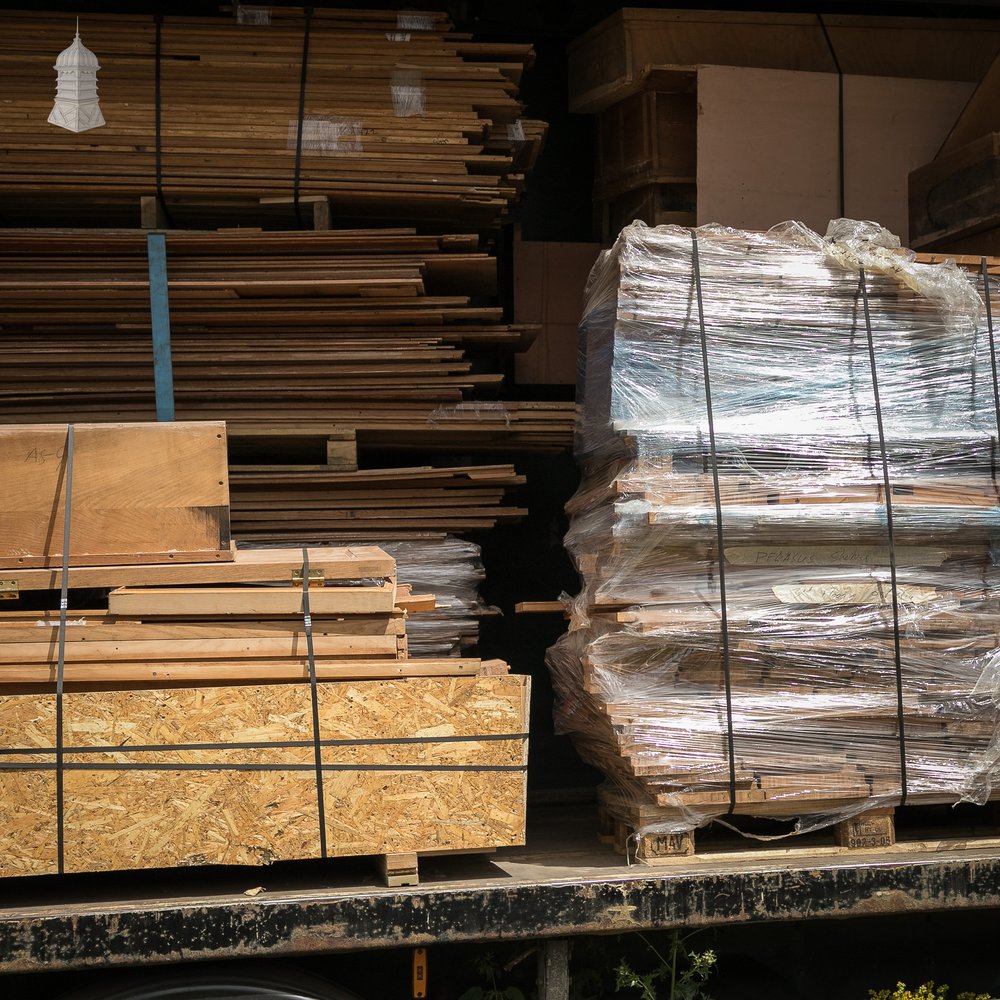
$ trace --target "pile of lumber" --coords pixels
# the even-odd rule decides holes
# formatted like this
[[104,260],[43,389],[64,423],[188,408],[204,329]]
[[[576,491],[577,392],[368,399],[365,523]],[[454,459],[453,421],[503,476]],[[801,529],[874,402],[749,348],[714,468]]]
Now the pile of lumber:
[[[178,521],[211,489],[225,486],[225,441],[214,424],[78,425],[51,462],[61,474],[30,466],[31,485],[49,482],[51,491],[40,514],[54,543],[29,568],[19,550],[37,550],[21,519],[1,522],[0,561],[6,587],[24,606],[0,615],[0,784],[8,807],[0,824],[1,876],[202,864],[256,864],[305,857],[384,855],[389,869],[402,857],[425,851],[489,849],[523,840],[528,679],[509,675],[505,663],[450,656],[415,660],[407,645],[407,615],[435,602],[397,583],[395,560],[375,546],[237,551],[206,562],[196,519],[190,541],[175,551],[173,535],[140,532],[190,492]],[[3,430],[5,474],[22,452],[39,447],[37,427]],[[70,598],[64,612],[32,611],[32,602],[65,585]],[[96,484],[138,484],[112,510]],[[215,458],[198,466],[173,448],[178,436]],[[63,513],[69,498],[69,570],[63,579]],[[108,591],[106,607],[79,606],[96,590]],[[90,537],[106,541],[95,563]],[[106,444],[115,437],[121,446],[113,456]]]
[[248,542],[275,541],[288,537],[311,542],[335,541],[344,534],[389,537],[394,533],[424,530],[455,533],[492,528],[498,521],[525,516],[527,509],[502,505],[506,489],[523,485],[526,479],[508,465],[479,465],[455,468],[415,467],[338,472],[319,466],[233,466],[230,471],[233,529],[237,537]]
[[[242,438],[313,438],[334,427],[358,431],[362,446],[555,450],[569,446],[573,405],[469,399],[473,395],[496,397],[503,383],[503,356],[530,346],[538,327],[505,323],[496,304],[497,264],[474,235],[423,236],[405,229],[313,232],[170,232],[166,239],[175,412],[183,419],[225,419]],[[0,230],[0,397],[4,420],[143,420],[155,416],[147,245],[144,233],[48,230]]]
[[[993,473],[998,420],[981,302],[970,279],[953,264],[928,265],[879,243],[886,235],[870,224],[845,224],[834,242],[791,224],[762,235],[720,228],[629,227],[593,274],[583,329],[587,338],[578,454],[586,478],[569,506],[572,522],[567,542],[584,580],[569,633],[549,652],[562,726],[610,779],[603,805],[616,821],[639,834],[640,853],[674,852],[695,828],[725,814],[800,818],[802,830],[898,802],[986,801],[997,790],[990,762],[1000,736],[1000,704],[985,672],[996,655],[1000,589],[990,542],[1000,523],[1000,498]],[[865,313],[870,320],[879,402],[875,398]]]
[[362,11],[313,11],[308,19],[302,10],[284,11],[263,25],[234,17],[164,17],[158,31],[153,15],[88,14],[79,26],[83,41],[99,58],[98,88],[106,126],[77,135],[46,124],[54,95],[53,59],[73,40],[73,19],[57,13],[9,10],[0,16],[0,87],[5,94],[0,129],[6,136],[0,210],[11,225],[43,215],[105,225],[138,223],[140,197],[161,194],[174,225],[211,220],[214,224],[267,213],[288,221],[294,198],[327,198],[333,214],[341,220],[410,218],[443,225],[496,226],[518,196],[546,135],[544,123],[524,119],[517,95],[521,72],[534,61],[531,46],[513,43],[480,43],[452,32],[445,16]]

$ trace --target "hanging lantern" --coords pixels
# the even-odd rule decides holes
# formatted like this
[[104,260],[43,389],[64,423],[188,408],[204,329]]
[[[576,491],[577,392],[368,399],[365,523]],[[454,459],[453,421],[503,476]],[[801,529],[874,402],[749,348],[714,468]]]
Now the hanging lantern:
[[73,44],[59,54],[54,67],[57,73],[57,92],[53,109],[48,118],[49,123],[77,133],[105,125],[105,121],[98,104],[97,87],[97,71],[101,68],[94,53],[84,46],[79,35],[79,19]]

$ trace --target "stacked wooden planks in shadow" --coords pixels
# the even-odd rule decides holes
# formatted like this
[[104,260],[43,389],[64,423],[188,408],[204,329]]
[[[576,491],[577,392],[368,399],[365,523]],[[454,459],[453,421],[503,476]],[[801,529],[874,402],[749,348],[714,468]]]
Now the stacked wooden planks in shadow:
[[[38,501],[49,490],[33,522],[17,513],[0,518],[0,565],[6,593],[26,605],[0,615],[0,782],[7,807],[0,825],[0,876],[216,863],[249,864],[319,856],[387,855],[392,863],[423,851],[489,849],[523,840],[528,679],[508,675],[506,663],[451,656],[414,660],[406,644],[407,615],[435,603],[397,584],[395,560],[374,546],[233,551],[227,543],[228,520],[202,500],[226,489],[224,435],[217,424],[184,423],[23,427],[0,430],[5,484],[33,453],[22,476]],[[32,612],[31,601],[66,584],[66,612]],[[96,590],[109,591],[106,608],[80,607]],[[174,549],[186,524],[192,537]],[[166,518],[175,533],[156,532]],[[61,568],[68,537],[69,570]]]
[[577,448],[586,478],[569,508],[573,523],[566,541],[584,578],[570,633],[549,652],[562,726],[610,779],[603,805],[645,858],[691,851],[693,829],[723,815],[798,818],[800,831],[907,802],[985,801],[995,793],[1000,709],[993,677],[1000,595],[991,540],[1000,519],[1000,498],[994,476],[997,429],[990,341],[974,284],[954,265],[924,265],[888,245],[874,224],[840,224],[838,240],[824,240],[795,223],[761,234],[711,227],[697,229],[629,227],[594,272],[582,330],[587,338]]
[[478,42],[452,32],[444,15],[411,15],[388,12],[314,10],[307,19],[301,9],[283,11],[266,24],[240,22],[236,17],[164,17],[90,14],[81,23],[82,40],[100,58],[99,93],[106,126],[76,136],[46,125],[54,89],[53,60],[72,40],[73,19],[52,12],[4,12],[0,20],[0,88],[4,93],[0,129],[6,137],[0,211],[12,223],[50,218],[103,219],[102,224],[138,224],[139,197],[160,194],[175,225],[208,219],[215,224],[244,217],[248,204],[288,220],[290,199],[323,197],[337,219],[410,219],[491,229],[517,197],[544,140],[545,124],[523,119],[517,92],[521,71],[534,60],[530,45]]

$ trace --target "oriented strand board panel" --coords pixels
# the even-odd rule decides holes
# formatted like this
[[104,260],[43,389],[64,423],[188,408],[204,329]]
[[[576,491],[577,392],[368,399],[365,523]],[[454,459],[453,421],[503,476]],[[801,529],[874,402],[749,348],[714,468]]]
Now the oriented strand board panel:
[[[219,421],[130,424],[76,424],[74,430],[71,501],[70,558],[75,563],[231,560],[225,423]],[[37,424],[0,427],[0,568],[59,565],[62,553],[67,464],[67,425]]]
[[[823,234],[830,219],[840,216],[837,77],[831,74],[713,66],[699,68],[698,183],[697,215],[699,224],[716,222],[738,228],[764,229],[793,218]],[[876,221],[909,242],[907,178],[912,169],[931,158],[973,89],[972,83],[846,75],[844,85],[845,115],[845,216]]]
[[[65,783],[65,868],[66,872],[133,869],[198,864],[251,864],[319,856],[318,796],[314,757],[310,688],[304,684],[72,693],[64,697]],[[497,847],[524,843],[529,677],[506,675],[325,683],[318,688],[328,855],[341,856]],[[55,872],[55,696],[47,694],[0,697],[0,746],[6,750],[0,784],[5,808],[0,816],[0,876]]]

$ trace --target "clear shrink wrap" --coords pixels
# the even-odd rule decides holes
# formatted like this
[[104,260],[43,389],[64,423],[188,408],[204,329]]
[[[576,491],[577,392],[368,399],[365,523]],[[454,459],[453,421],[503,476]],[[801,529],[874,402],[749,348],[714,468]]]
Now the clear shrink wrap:
[[825,238],[793,222],[759,234],[723,228],[628,227],[592,269],[581,328],[576,446],[584,481],[568,507],[572,522],[566,540],[584,584],[570,604],[570,629],[548,655],[558,699],[557,724],[609,778],[604,807],[640,834],[678,833],[733,814],[795,819],[799,832],[900,802],[987,801],[1000,786],[1000,592],[995,553],[1000,521],[996,384],[981,296],[954,264],[925,265],[874,223],[834,220]]

